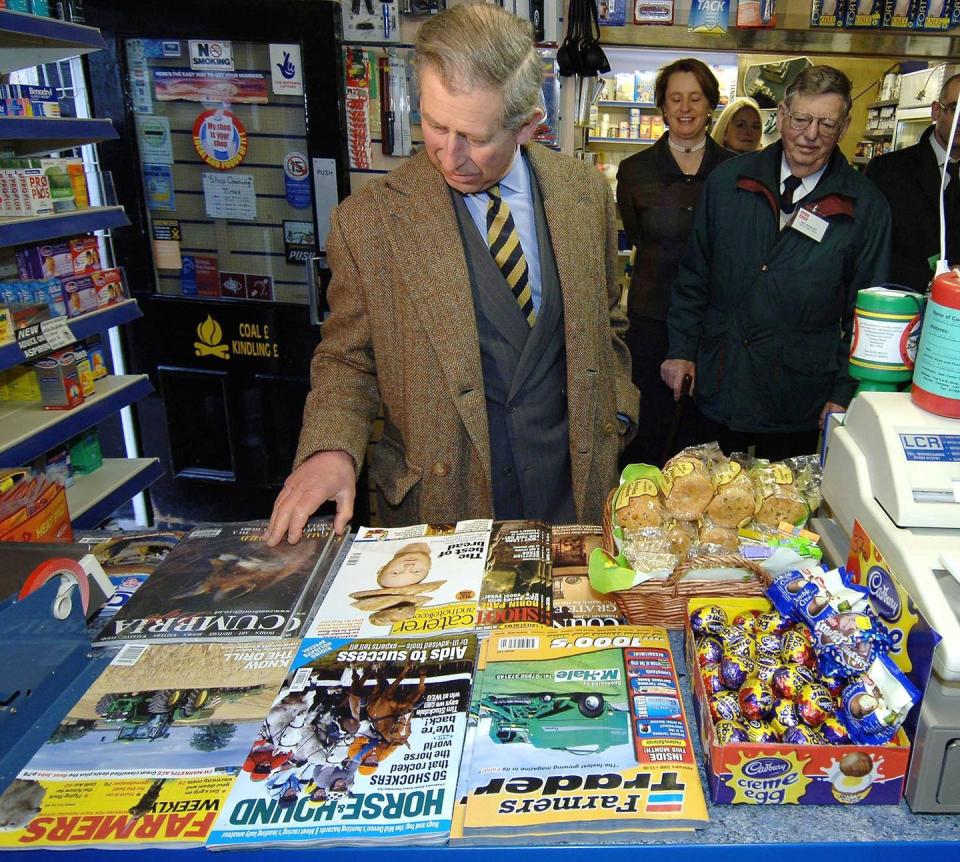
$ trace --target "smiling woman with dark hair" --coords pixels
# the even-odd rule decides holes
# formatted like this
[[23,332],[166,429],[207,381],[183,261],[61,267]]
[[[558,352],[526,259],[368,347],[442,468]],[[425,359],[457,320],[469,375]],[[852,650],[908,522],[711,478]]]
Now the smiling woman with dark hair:
[[629,328],[626,339],[633,360],[633,380],[641,392],[641,417],[637,436],[621,457],[622,463],[641,462],[662,465],[673,409],[673,395],[660,378],[659,369],[667,350],[666,320],[672,285],[693,223],[694,211],[709,172],[732,154],[715,143],[707,133],[711,113],[719,101],[719,84],[710,69],[699,60],[685,57],[659,69],[655,85],[655,101],[663,116],[668,131],[651,147],[622,161],[618,173],[617,199],[626,232],[637,252],[628,297]]

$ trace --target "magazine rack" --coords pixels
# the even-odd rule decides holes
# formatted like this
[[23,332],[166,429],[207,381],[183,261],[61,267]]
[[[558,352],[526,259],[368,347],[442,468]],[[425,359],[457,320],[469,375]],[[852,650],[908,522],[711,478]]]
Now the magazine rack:
[[99,650],[96,657],[91,649],[83,606],[76,595],[68,614],[62,619],[55,615],[54,606],[64,607],[58,577],[21,600],[10,598],[0,603],[0,654],[3,664],[3,674],[0,683],[0,791],[10,783],[36,750],[43,744],[69,709],[92,683],[112,658],[113,652]]

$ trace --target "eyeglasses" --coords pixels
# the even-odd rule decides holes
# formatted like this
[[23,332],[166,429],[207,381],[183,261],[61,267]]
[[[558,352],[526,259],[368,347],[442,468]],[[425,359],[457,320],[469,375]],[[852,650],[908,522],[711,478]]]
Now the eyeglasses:
[[839,133],[842,121],[835,120],[828,118],[815,117],[809,114],[786,111],[790,126],[793,130],[801,132],[807,130],[815,121],[817,124],[817,129],[820,136],[830,138],[836,137]]
[[956,101],[952,102],[946,104],[939,100],[935,101],[945,113],[953,113],[956,109],[958,103]]

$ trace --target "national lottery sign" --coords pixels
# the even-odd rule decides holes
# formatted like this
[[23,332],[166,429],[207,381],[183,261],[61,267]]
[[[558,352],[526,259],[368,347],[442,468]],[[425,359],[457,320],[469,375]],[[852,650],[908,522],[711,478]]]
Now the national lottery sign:
[[228,110],[220,108],[203,111],[199,114],[193,126],[193,142],[195,149],[202,160],[215,169],[224,170],[232,169],[241,163],[247,154],[248,146],[247,132],[238,117]]

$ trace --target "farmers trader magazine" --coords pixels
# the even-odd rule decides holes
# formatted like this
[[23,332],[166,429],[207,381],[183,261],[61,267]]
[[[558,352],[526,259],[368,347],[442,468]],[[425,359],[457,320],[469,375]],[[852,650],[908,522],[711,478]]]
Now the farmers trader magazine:
[[666,630],[655,627],[620,627],[614,629],[530,629],[493,632],[481,655],[473,701],[477,725],[463,765],[468,772],[460,787],[465,803],[462,823],[451,837],[460,843],[528,843],[557,840],[593,843],[630,840],[630,836],[653,831],[701,828],[709,821]]

